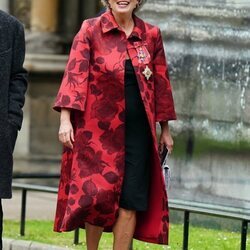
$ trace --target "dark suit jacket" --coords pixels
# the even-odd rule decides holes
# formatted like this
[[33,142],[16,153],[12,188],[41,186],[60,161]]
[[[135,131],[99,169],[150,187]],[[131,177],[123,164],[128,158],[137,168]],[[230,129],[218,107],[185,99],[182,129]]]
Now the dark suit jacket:
[[11,198],[11,189],[12,171],[13,161],[12,154],[14,149],[17,133],[17,132],[21,127],[23,117],[22,108],[24,104],[24,97],[27,87],[27,73],[24,69],[23,66],[25,51],[24,29],[22,24],[16,19],[0,10],[0,198]]

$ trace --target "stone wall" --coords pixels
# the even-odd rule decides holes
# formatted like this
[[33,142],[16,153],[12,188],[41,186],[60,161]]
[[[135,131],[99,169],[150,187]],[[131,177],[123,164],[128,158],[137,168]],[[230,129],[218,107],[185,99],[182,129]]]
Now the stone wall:
[[152,1],[144,7],[142,17],[152,23],[158,24],[162,31],[165,42],[165,46],[170,66],[170,74],[173,86],[179,120],[181,130],[190,128],[203,132],[216,139],[227,139],[234,140],[250,138],[250,129],[249,131],[250,119],[249,87],[250,79],[250,46],[249,42],[250,36],[250,4],[247,9],[241,5],[239,0],[236,5],[228,4],[224,1],[200,1],[163,1]]
[[0,0],[0,9],[4,11],[8,11],[8,6],[9,8],[8,4],[8,0]]
[[55,98],[58,91],[67,59],[68,55],[49,55],[27,54],[25,62],[25,67],[29,72],[29,87],[26,96],[26,101],[24,111],[24,122],[18,138],[15,153],[16,159],[24,158],[29,159],[40,158],[55,159],[59,159],[61,154],[62,148],[58,141],[59,118],[59,114],[52,109]]
[[[202,200],[227,203],[250,208],[250,197],[248,191],[250,187],[250,100],[250,9],[250,5],[245,0],[231,1],[209,0],[205,1],[197,0],[188,1],[180,0],[150,0],[144,7],[140,15],[149,22],[160,26],[164,40],[169,66],[170,75],[178,117],[178,121],[172,123],[172,130],[175,136],[175,150],[169,161],[173,168],[172,179],[172,188],[170,192],[170,197],[197,200]],[[220,197],[219,201],[215,197]]]

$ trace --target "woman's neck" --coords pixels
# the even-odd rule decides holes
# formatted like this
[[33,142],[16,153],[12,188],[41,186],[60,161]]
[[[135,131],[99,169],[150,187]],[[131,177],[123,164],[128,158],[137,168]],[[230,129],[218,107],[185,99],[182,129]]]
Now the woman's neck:
[[112,12],[115,19],[117,23],[126,34],[132,32],[132,31],[134,24],[133,18],[132,14],[117,15],[117,14]]

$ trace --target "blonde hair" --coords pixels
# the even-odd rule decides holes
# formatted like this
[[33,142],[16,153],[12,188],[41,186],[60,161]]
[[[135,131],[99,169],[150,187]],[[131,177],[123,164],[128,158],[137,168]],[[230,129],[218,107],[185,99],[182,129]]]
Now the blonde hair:
[[[145,0],[138,0],[138,4],[139,3],[135,10],[133,11],[138,11],[142,5],[147,1]],[[109,4],[108,0],[101,0],[102,3],[105,7],[109,9]]]

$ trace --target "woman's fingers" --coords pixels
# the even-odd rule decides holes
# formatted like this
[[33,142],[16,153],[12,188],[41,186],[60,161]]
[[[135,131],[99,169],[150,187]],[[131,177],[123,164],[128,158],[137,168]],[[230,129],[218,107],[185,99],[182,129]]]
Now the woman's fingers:
[[167,149],[169,154],[171,154],[171,153],[173,150],[173,144],[161,143],[159,143],[159,153],[161,154],[163,151],[165,146]]
[[168,145],[166,146],[169,154],[171,154],[173,149],[173,145],[171,144],[172,145]]
[[166,146],[168,150],[168,153],[171,154],[173,150],[173,141],[171,137],[170,138],[169,137],[167,141],[166,139]]
[[63,145],[72,149],[73,149],[73,144],[71,140],[71,132],[65,132],[61,134],[60,137],[61,138],[60,141]]
[[66,132],[60,132],[59,130],[59,140],[61,143],[65,143],[66,141]]
[[162,134],[160,139],[159,146],[159,152],[160,154],[163,150],[165,146],[166,147],[168,151],[168,152],[170,155],[173,150],[173,145],[174,143],[172,138],[170,134]]
[[75,141],[74,138],[74,132],[72,128],[70,135],[71,141],[74,142]]
[[59,140],[63,145],[72,149],[73,149],[74,136],[74,132],[72,126],[68,124],[66,124],[66,126],[63,124],[61,124],[59,131]]
[[158,149],[160,154],[162,154],[163,151],[165,146],[163,142],[159,142]]
[[68,132],[66,136],[66,142],[64,144],[65,146],[70,148],[73,149],[73,144],[71,140],[71,132]]

